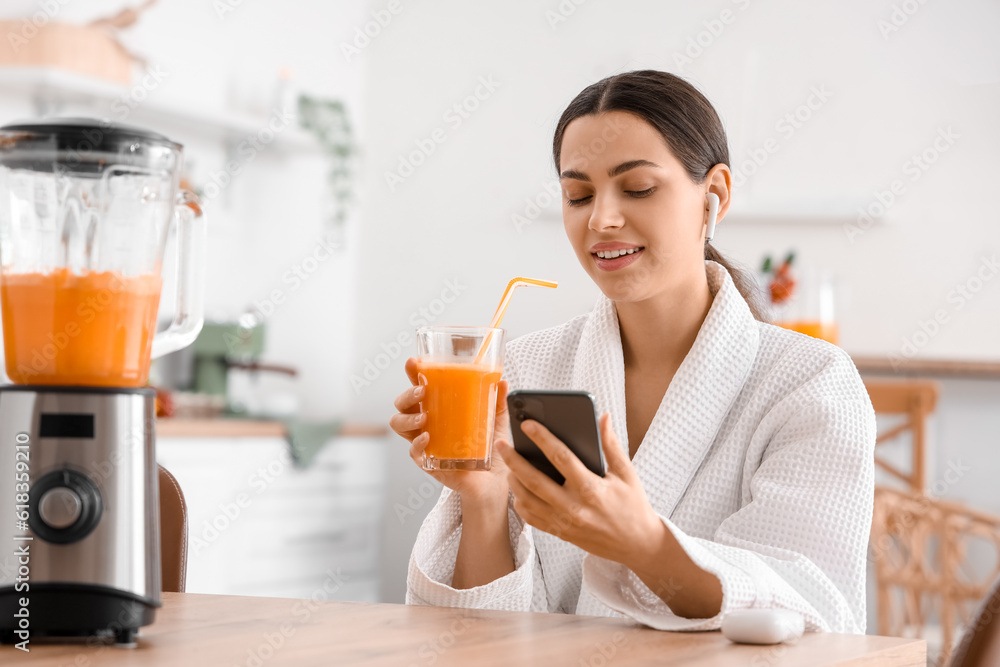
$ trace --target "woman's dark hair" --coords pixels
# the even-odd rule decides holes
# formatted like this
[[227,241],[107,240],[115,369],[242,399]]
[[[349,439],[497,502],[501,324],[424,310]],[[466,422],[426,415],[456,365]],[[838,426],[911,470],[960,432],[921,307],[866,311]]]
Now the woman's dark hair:
[[[729,154],[725,130],[719,117],[709,101],[692,85],[680,77],[656,70],[642,70],[613,75],[589,86],[576,96],[560,117],[553,139],[553,155],[557,172],[560,167],[561,146],[567,126],[578,117],[614,111],[627,112],[640,117],[657,130],[695,183],[703,183],[712,167],[720,163],[729,166]],[[754,279],[728,261],[710,243],[705,242],[705,259],[715,261],[725,268],[756,319],[766,321],[759,289]]]

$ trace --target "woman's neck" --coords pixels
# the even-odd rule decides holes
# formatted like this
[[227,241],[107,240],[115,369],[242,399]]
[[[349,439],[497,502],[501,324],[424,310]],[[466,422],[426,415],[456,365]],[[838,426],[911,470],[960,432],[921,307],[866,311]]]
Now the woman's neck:
[[699,277],[639,302],[616,303],[626,370],[639,368],[644,370],[677,369],[692,346],[712,304],[713,296],[709,288],[706,274],[701,272]]

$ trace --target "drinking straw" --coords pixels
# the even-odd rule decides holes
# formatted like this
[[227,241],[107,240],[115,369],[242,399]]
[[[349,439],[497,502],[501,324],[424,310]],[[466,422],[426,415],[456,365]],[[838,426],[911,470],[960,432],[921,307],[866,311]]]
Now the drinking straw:
[[[521,277],[515,277],[508,284],[504,292],[499,305],[494,315],[490,325],[490,329],[497,329],[503,318],[515,288],[521,286],[537,286],[555,288],[559,285],[555,282]],[[493,335],[493,331],[490,331],[478,351],[473,364],[479,364],[486,351]]]

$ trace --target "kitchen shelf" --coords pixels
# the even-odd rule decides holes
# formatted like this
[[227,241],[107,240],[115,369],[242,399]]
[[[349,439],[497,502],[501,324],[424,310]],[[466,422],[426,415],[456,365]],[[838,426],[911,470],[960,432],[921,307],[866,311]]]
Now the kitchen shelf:
[[[724,219],[724,224],[730,223],[740,226],[798,226],[820,228],[833,228],[840,227],[846,230],[850,229],[857,233],[863,233],[873,227],[881,227],[888,224],[885,217],[873,217],[870,224],[862,225],[858,220],[858,213],[843,212],[843,207],[833,208],[828,211],[814,205],[796,205],[781,207],[776,205],[772,208],[756,204],[749,205],[741,202],[727,213]],[[528,222],[562,223],[562,208],[547,207],[540,210],[539,214]]]
[[[748,226],[765,225],[797,225],[838,226],[845,227],[856,223],[856,216],[831,213],[827,214],[809,210],[798,212],[757,210],[749,210],[730,211],[726,216],[725,222]],[[874,224],[883,224],[883,219],[875,219]]]
[[[59,114],[60,110],[71,104],[79,104],[94,108],[98,116],[118,120],[110,115],[113,104],[127,100],[134,87],[50,67],[14,67],[0,67],[0,92],[25,96],[31,99],[37,115]],[[153,100],[136,103],[123,122],[143,124],[180,126],[190,131],[231,142],[239,142],[265,128],[269,118],[236,112],[167,105]],[[297,127],[289,127],[276,134],[269,147],[300,150],[319,150],[319,146],[312,136]]]

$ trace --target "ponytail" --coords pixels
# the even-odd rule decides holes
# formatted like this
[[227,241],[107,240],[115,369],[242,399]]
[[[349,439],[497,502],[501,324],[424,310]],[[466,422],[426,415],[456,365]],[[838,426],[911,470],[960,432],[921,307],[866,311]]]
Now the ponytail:
[[763,303],[763,295],[756,281],[744,270],[735,266],[707,241],[705,247],[705,259],[713,261],[723,266],[730,275],[737,290],[745,300],[752,314],[756,320],[767,323],[769,319]]

